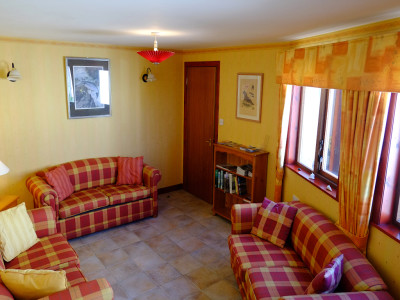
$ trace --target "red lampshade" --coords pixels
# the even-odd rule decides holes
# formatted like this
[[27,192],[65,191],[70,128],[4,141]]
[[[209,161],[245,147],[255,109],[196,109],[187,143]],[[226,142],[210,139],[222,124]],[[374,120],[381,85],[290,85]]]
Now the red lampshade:
[[146,59],[155,64],[158,64],[175,54],[176,53],[171,51],[153,50],[146,50],[142,51],[138,51],[137,53]]

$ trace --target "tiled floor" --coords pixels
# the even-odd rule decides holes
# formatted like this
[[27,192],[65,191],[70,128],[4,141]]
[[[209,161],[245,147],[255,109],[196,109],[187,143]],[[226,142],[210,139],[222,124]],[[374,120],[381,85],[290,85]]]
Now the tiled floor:
[[210,205],[186,192],[180,190],[165,194],[159,195],[159,216],[155,218],[150,218],[79,238],[69,241],[80,257],[82,271],[89,280],[101,277],[107,278],[113,288],[116,300],[125,299],[177,300],[182,299],[241,299],[235,279],[230,265],[227,238],[230,232],[230,223],[220,217],[212,215]]

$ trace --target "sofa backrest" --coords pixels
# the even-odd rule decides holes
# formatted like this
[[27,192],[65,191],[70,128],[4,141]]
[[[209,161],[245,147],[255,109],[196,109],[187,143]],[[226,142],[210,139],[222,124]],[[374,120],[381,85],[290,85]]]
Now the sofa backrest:
[[70,179],[75,191],[79,191],[85,189],[92,188],[104,185],[111,184],[115,184],[117,179],[117,165],[118,157],[103,157],[101,158],[94,158],[78,160],[62,164],[66,169],[69,175]]
[[309,206],[298,201],[294,201],[289,204],[294,207],[299,208],[293,224],[291,238],[294,249],[308,267],[314,276],[320,272],[332,259],[341,254],[344,254],[344,270],[339,290],[348,292],[353,291],[374,291],[387,289],[387,287],[377,272],[365,257],[347,237],[325,216]]

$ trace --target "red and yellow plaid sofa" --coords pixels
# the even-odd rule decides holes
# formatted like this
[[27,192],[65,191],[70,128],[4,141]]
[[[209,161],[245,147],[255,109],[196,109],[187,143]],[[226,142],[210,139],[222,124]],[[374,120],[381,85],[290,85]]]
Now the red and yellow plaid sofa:
[[[0,255],[0,269],[35,269],[40,270],[44,269],[53,270],[58,270],[62,269],[66,271],[66,275],[68,280],[69,288],[41,299],[52,299],[56,300],[73,299],[113,299],[113,291],[108,281],[103,278],[91,281],[87,281],[79,268],[79,258],[74,250],[63,235],[57,232],[56,220],[54,212],[51,207],[43,207],[27,211],[33,223],[39,242],[9,262],[5,262]],[[13,297],[4,285],[0,281],[0,299],[13,299]]]
[[39,172],[27,179],[26,186],[33,196],[35,207],[50,206],[55,212],[57,220],[57,229],[68,239],[74,238],[151,216],[156,217],[158,213],[157,196],[157,184],[162,178],[159,170],[144,163],[143,169],[143,185],[116,185],[117,177],[117,157],[104,157],[79,160],[62,164],[67,171],[71,182],[74,187],[74,194],[60,202],[57,193],[44,179],[44,173],[56,167],[50,168]]
[[[299,209],[294,220],[290,236],[283,249],[250,233],[258,208],[262,204],[237,204],[232,207],[231,215],[232,225],[232,233],[228,238],[228,243],[231,255],[231,265],[243,299],[318,299],[341,300],[393,299],[387,291],[387,287],[377,272],[364,256],[344,234],[325,216],[309,206],[298,201],[294,201],[288,204]],[[340,284],[335,293],[316,295],[304,295],[304,292],[314,277],[334,258],[340,254],[344,254],[344,267],[343,274]]]

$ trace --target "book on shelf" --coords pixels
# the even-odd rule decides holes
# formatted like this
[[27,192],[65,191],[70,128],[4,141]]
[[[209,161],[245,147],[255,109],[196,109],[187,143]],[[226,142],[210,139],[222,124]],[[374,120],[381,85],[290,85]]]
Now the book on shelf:
[[252,177],[252,165],[250,164],[245,164],[247,165],[238,166],[237,169],[236,173],[242,176],[245,176]]
[[216,167],[222,169],[234,172],[236,172],[237,166],[236,166],[229,164],[217,164]]
[[246,178],[244,178],[222,170],[216,170],[215,173],[215,187],[220,189],[224,191],[226,193],[234,194],[243,195],[247,194],[247,185]]

